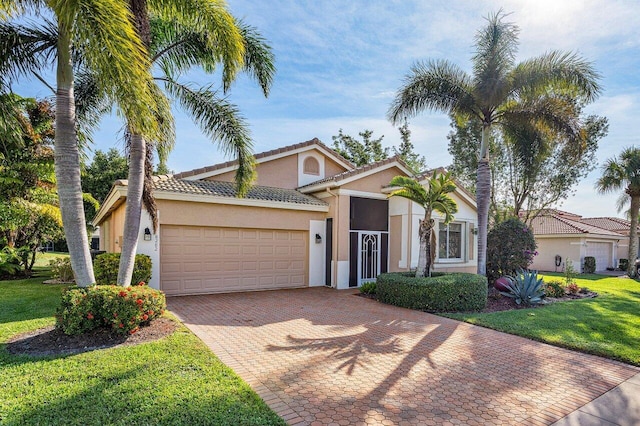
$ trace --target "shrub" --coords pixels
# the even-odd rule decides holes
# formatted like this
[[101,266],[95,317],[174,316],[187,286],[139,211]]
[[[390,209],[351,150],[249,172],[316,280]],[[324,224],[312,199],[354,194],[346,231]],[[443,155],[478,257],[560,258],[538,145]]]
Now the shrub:
[[108,286],[93,286],[85,288],[72,288],[65,291],[62,297],[62,302],[56,315],[56,327],[70,335],[79,334],[101,327],[111,328],[116,333],[125,335],[135,333],[141,325],[145,325],[154,319],[162,315],[166,306],[166,300],[163,292],[151,288],[143,284],[138,286],[124,287],[112,285]]
[[532,305],[541,303],[544,296],[543,279],[537,277],[537,271],[529,271],[519,270],[515,275],[510,277],[509,291],[501,292],[503,295],[514,299],[517,304]]
[[416,277],[406,273],[386,273],[378,276],[376,288],[378,300],[384,303],[407,308],[433,312],[475,311],[484,309],[486,305],[488,288],[486,277],[468,273],[458,273],[442,274],[434,273],[432,277]]
[[20,256],[18,252],[19,251],[14,248],[6,246],[0,252],[0,276],[7,275],[17,275],[21,271],[20,262]]
[[[97,285],[112,285],[117,283],[117,279],[120,259],[120,253],[106,253],[96,256],[94,262],[94,271]],[[137,254],[135,257],[134,271],[130,285],[136,285],[140,282],[148,282],[151,278],[151,259],[148,255]]]
[[559,298],[565,296],[565,288],[562,282],[557,280],[553,281],[547,282],[544,285],[544,291],[546,296],[555,298]]
[[619,258],[619,266],[620,270],[624,271],[628,271],[627,270],[629,264],[628,259],[621,258],[620,260]]
[[367,283],[362,284],[360,288],[359,289],[360,293],[367,294],[376,294],[376,283],[374,282],[365,282]]
[[49,261],[53,278],[63,282],[70,282],[74,281],[74,276],[71,264],[70,257],[65,257],[63,258],[59,258],[53,259]]
[[569,294],[573,295],[577,294],[580,290],[580,288],[577,283],[573,282],[566,286],[566,292]]
[[564,271],[565,283],[567,286],[572,284],[575,283],[575,278],[577,274],[573,266],[573,261],[569,258],[567,258],[565,262],[565,269]]
[[584,272],[587,273],[595,273],[596,269],[596,261],[595,257],[590,256],[586,256],[584,259]]
[[515,275],[517,270],[522,269],[527,269],[537,254],[537,245],[532,232],[523,222],[516,218],[510,218],[498,224],[491,229],[487,236],[487,276],[490,283],[501,276],[510,275]]

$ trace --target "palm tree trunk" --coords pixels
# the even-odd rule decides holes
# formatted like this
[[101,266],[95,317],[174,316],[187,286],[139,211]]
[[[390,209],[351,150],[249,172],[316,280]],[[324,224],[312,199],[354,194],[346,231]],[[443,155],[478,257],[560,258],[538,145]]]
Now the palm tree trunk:
[[630,209],[631,221],[629,241],[628,266],[627,272],[630,277],[634,277],[637,275],[636,270],[635,261],[638,256],[638,240],[637,231],[640,203],[640,194],[638,195],[631,195],[631,205]]
[[125,219],[123,235],[123,241],[118,274],[117,284],[123,286],[129,286],[131,282],[134,267],[140,228],[144,179],[144,169],[146,154],[146,146],[144,138],[138,134],[131,134],[130,138],[129,157],[129,165]]
[[486,259],[489,205],[491,196],[491,172],[489,162],[488,140],[490,127],[484,124],[482,132],[482,138],[480,154],[481,155],[478,163],[476,195],[477,207],[478,229],[478,256],[477,273],[481,275],[486,275]]
[[[144,138],[139,134],[131,131],[129,151],[129,166],[126,209],[123,236],[123,241],[118,274],[117,284],[123,286],[130,286],[132,278],[139,235],[144,184],[146,152],[147,147]],[[150,45],[150,33],[148,13],[146,0],[130,0],[129,4],[133,15],[134,23],[137,33],[147,50]]]
[[431,252],[431,234],[433,227],[433,221],[430,217],[430,214],[425,213],[425,218],[419,222],[419,237],[420,245],[418,263],[416,271],[416,277],[421,277],[430,276],[430,272],[432,263]]
[[55,139],[55,170],[61,215],[72,267],[77,285],[84,287],[95,283],[85,219],[81,183],[79,150],[76,131],[76,124],[73,85],[73,71],[71,61],[71,49],[70,28],[66,23],[59,21],[56,105],[55,120],[56,124]]

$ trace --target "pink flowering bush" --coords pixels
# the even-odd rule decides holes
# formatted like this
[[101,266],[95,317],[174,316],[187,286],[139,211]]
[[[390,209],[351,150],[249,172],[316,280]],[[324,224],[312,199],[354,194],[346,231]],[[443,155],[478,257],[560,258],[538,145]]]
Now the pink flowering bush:
[[139,330],[140,326],[145,325],[163,314],[166,307],[166,300],[163,292],[149,287],[142,282],[137,286],[123,287],[114,285],[104,286],[95,286],[84,288],[72,288],[65,291],[62,297],[62,303],[56,315],[56,327],[70,335],[81,334],[99,327],[106,327],[119,334],[132,334]]

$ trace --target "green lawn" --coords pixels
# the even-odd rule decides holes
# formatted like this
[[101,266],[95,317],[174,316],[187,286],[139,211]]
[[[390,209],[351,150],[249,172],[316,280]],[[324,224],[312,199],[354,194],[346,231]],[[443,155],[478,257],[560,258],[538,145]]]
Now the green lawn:
[[135,346],[100,350],[71,356],[35,358],[9,355],[4,342],[14,334],[54,323],[53,315],[58,304],[62,285],[41,285],[42,280],[47,278],[46,270],[38,269],[39,277],[17,281],[0,281],[0,424],[7,425],[75,425],[134,424],[211,425],[282,425],[286,424],[250,388],[208,350],[201,341],[182,326],[173,335],[155,342]]
[[37,267],[49,267],[49,261],[55,259],[60,258],[69,257],[69,253],[57,252],[43,252],[37,254],[36,259],[34,266]]
[[[489,313],[446,314],[448,317],[557,345],[620,360],[635,365],[640,365],[640,283],[631,279],[583,274],[576,280],[579,285],[599,293],[599,297],[551,304],[540,308],[526,309]],[[544,279],[562,279],[560,274],[546,274]]]

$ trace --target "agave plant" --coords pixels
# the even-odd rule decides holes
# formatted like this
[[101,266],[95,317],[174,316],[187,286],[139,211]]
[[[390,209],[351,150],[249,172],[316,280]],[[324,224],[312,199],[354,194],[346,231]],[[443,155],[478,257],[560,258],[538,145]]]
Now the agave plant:
[[544,294],[543,280],[537,277],[537,271],[526,271],[521,269],[517,271],[515,276],[507,276],[509,282],[507,286],[509,291],[499,292],[503,295],[515,299],[516,304],[532,305],[541,303],[545,293]]

